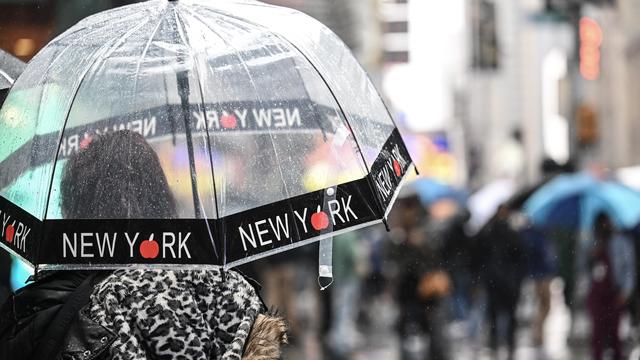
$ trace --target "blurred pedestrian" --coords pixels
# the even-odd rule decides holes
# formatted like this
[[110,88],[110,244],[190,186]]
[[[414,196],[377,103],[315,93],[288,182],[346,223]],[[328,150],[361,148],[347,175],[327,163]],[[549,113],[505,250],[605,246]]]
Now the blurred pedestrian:
[[533,323],[533,345],[541,349],[544,344],[544,327],[545,321],[550,311],[551,303],[551,283],[556,273],[555,254],[543,231],[536,228],[530,223],[529,219],[523,218],[524,222],[522,227],[519,231],[527,247],[528,268],[527,273],[529,278],[533,280],[535,288],[535,292],[537,300],[537,308]]
[[615,360],[622,359],[622,344],[619,335],[619,328],[621,316],[629,302],[636,280],[634,250],[630,239],[617,232],[609,216],[604,213],[599,213],[596,218],[594,226],[594,244],[589,256],[590,286],[587,303],[592,322],[592,334],[591,343],[593,360],[602,360],[605,349],[611,348]]
[[552,247],[556,250],[557,260],[557,275],[563,280],[563,297],[565,304],[571,313],[572,322],[574,318],[575,305],[574,301],[576,289],[578,263],[584,265],[585,261],[581,251],[577,251],[578,247],[579,232],[576,229],[578,224],[571,224],[563,227],[555,226],[545,230],[545,235]]
[[356,231],[333,237],[333,264],[334,280],[331,291],[331,307],[332,325],[328,337],[331,348],[338,356],[346,358],[356,350],[363,342],[363,337],[357,328],[357,320],[360,309],[359,308],[361,288],[361,283],[358,271],[358,259],[356,249],[359,233]]
[[[640,276],[636,276],[636,282],[633,294],[631,297],[629,305],[629,309],[631,317],[631,321],[634,332],[634,336],[638,337],[640,334]],[[626,235],[631,239],[634,250],[635,258],[636,274],[640,273],[639,265],[640,267],[640,224],[637,224],[635,227],[627,231]]]
[[465,210],[461,210],[448,220],[446,228],[443,234],[443,257],[444,265],[451,277],[452,283],[452,307],[454,319],[460,321],[468,320],[471,303],[471,290],[472,286],[471,271],[471,263],[473,248],[473,243],[471,237],[466,234],[465,229],[466,223],[470,217],[470,213]]
[[[286,340],[284,320],[268,314],[253,285],[237,272],[216,268],[207,270],[179,271],[140,269],[107,271],[58,271],[39,274],[35,281],[16,293],[0,311],[0,358],[4,360],[83,359],[105,360],[186,359],[277,359],[280,355],[280,344]],[[63,216],[72,219],[85,218],[108,219],[131,218],[149,218],[168,219],[176,216],[175,203],[156,154],[140,134],[128,131],[120,131],[96,137],[87,148],[73,155],[65,166],[61,183],[61,205]]]
[[396,291],[400,313],[397,328],[401,339],[402,353],[402,359],[414,359],[422,353],[421,346],[416,346],[416,341],[424,335],[428,335],[428,359],[437,360],[449,358],[448,340],[446,333],[446,322],[444,300],[449,293],[451,286],[449,277],[442,267],[441,246],[428,237],[427,220],[426,214],[417,196],[410,195],[397,201],[395,212],[395,219],[391,233],[392,237],[390,255],[397,266],[398,272],[396,282],[397,286]]
[[521,286],[526,270],[526,249],[520,235],[515,231],[510,223],[511,210],[505,205],[501,205],[494,216],[480,232],[478,242],[479,255],[482,262],[481,270],[487,294],[488,318],[490,331],[489,346],[494,352],[498,350],[499,340],[499,334],[505,333],[509,359],[513,358],[515,350],[515,334],[517,327],[516,310],[519,299]]

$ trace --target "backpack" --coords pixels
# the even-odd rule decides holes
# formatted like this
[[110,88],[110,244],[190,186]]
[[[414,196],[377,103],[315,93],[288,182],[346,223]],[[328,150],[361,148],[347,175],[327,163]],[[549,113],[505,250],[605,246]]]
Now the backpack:
[[0,360],[33,360],[56,359],[61,350],[67,333],[76,319],[81,308],[88,303],[94,285],[103,274],[96,272],[61,271],[42,274],[36,281],[26,286],[10,296],[0,309]]

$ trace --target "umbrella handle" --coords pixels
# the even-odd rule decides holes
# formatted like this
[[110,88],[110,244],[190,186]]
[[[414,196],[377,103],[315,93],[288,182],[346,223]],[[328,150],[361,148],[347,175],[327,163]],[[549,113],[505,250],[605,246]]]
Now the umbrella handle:
[[[328,238],[319,241],[319,259],[318,276],[317,281],[321,291],[323,291],[329,287],[333,282],[332,262],[333,258],[332,254],[333,242],[333,238]],[[322,278],[328,278],[331,280],[328,284],[323,286],[320,280]]]
[[323,286],[320,279],[324,277],[320,276],[318,276],[317,280],[321,291],[323,291],[330,287],[332,284],[334,280],[333,281],[333,277],[329,277],[330,281],[328,284]]

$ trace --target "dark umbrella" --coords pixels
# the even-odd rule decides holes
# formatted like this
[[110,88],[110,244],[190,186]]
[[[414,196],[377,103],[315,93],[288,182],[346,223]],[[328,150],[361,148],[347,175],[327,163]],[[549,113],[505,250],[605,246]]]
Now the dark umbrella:
[[541,181],[533,185],[527,186],[522,189],[511,197],[507,202],[510,209],[515,210],[519,210],[523,207],[525,202],[541,187],[545,185],[552,178],[546,178]]
[[541,162],[540,170],[542,173],[542,179],[534,184],[532,185],[526,186],[511,197],[507,203],[510,208],[516,210],[521,210],[525,203],[535,192],[557,176],[575,171],[573,164],[569,162],[563,165],[559,164],[552,159],[546,158]]
[[[0,216],[6,216],[1,245],[42,269],[148,266],[236,265],[385,220],[400,184],[412,163],[396,127],[374,87],[343,43],[325,27],[298,12],[251,1],[236,2],[174,1],[156,0],[119,8],[87,18],[48,44],[30,63],[24,75],[16,82],[0,115]],[[106,219],[64,215],[60,206],[61,183],[69,157],[88,147],[95,136],[125,129],[143,134],[156,153],[177,207],[175,217],[142,214],[134,218]],[[156,251],[142,251],[143,243]],[[128,153],[131,164],[138,154]],[[104,178],[118,176],[105,171]]]

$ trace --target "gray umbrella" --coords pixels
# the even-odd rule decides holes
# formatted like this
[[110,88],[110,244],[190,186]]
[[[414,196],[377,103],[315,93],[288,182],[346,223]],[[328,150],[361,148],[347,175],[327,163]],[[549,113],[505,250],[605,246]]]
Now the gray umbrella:
[[25,63],[11,55],[11,54],[0,49],[0,90],[4,90],[10,88],[17,78],[23,71],[26,65]]

